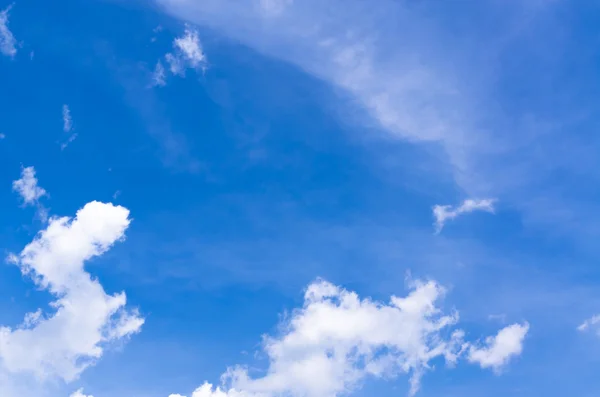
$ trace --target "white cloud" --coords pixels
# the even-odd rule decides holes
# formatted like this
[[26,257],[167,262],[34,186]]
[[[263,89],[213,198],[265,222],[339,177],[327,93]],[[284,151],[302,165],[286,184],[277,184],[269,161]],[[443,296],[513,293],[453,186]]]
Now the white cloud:
[[529,330],[529,323],[515,324],[506,327],[499,331],[497,335],[486,339],[486,346],[481,348],[471,345],[469,349],[468,360],[473,363],[477,363],[483,368],[491,368],[497,372],[499,371],[508,363],[510,359],[521,354],[523,349],[523,342]]
[[13,35],[8,26],[9,21],[8,19],[10,11],[13,6],[8,6],[7,8],[0,12],[0,51],[3,55],[11,57],[15,56],[17,52],[16,45],[16,40]]
[[66,217],[51,218],[46,229],[41,231],[18,255],[11,255],[8,259],[19,266],[23,274],[30,277],[38,287],[46,290],[57,298],[51,304],[54,313],[44,314],[38,311],[26,314],[23,323],[16,328],[0,327],[0,369],[11,374],[30,373],[41,380],[58,378],[68,382],[77,378],[80,373],[100,358],[106,345],[139,331],[144,321],[136,312],[125,310],[126,298],[124,293],[107,295],[98,280],[85,271],[84,264],[87,260],[103,254],[117,241],[122,240],[130,221],[127,208],[98,202],[90,202],[78,211],[74,219]]
[[200,69],[205,70],[207,63],[205,54],[204,54],[197,30],[187,26],[183,36],[175,38],[173,42],[174,52],[166,54],[165,58],[170,67],[170,70],[173,74],[183,76],[187,68]]
[[79,389],[70,395],[70,397],[94,397],[91,395],[87,395],[83,393],[83,389]]
[[70,109],[68,105],[64,104],[62,108],[63,127],[63,131],[66,132],[70,132],[72,129],[72,119]]
[[[324,281],[317,281],[307,288],[303,307],[291,313],[280,327],[281,335],[264,337],[264,350],[270,361],[264,377],[252,378],[245,367],[231,367],[222,377],[223,385],[215,388],[211,383],[205,383],[193,392],[192,397],[271,397],[287,395],[301,397],[334,397],[357,389],[366,377],[391,379],[403,374],[409,374],[411,396],[419,390],[421,379],[425,372],[432,369],[432,360],[443,358],[447,364],[454,365],[464,352],[469,349],[469,344],[463,341],[464,331],[454,328],[458,320],[458,314],[454,312],[445,315],[437,305],[445,290],[435,282],[415,282],[411,292],[404,298],[392,296],[388,304],[362,299],[356,294]],[[505,335],[516,325],[501,331],[494,339],[493,357],[520,354],[514,346],[507,345]],[[176,393],[169,397],[182,397]]]
[[42,187],[38,186],[38,180],[35,175],[35,170],[33,166],[27,167],[21,169],[21,178],[17,180],[13,181],[12,188],[16,192],[21,196],[25,205],[36,205],[39,199],[47,194],[45,190]]
[[478,200],[466,199],[458,208],[453,208],[449,205],[435,205],[433,208],[433,214],[435,218],[435,222],[434,225],[436,233],[441,232],[446,222],[455,218],[462,214],[478,211],[483,211],[491,213],[494,213],[495,209],[494,207],[495,199],[486,199]]
[[600,315],[595,315],[590,318],[585,320],[581,325],[579,325],[577,329],[582,332],[586,332],[590,330],[591,329],[595,329],[598,335],[600,336]]
[[155,86],[164,86],[166,83],[165,78],[166,78],[165,74],[165,70],[164,67],[160,61],[158,61],[155,67],[152,77],[152,85]]

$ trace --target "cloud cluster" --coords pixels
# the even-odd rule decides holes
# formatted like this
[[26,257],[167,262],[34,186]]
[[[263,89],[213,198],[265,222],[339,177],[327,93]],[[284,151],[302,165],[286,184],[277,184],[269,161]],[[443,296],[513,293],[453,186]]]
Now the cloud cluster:
[[60,379],[69,382],[77,378],[80,373],[101,357],[105,346],[139,331],[144,321],[135,311],[125,310],[126,298],[124,293],[108,295],[98,281],[85,271],[84,263],[92,258],[103,254],[117,241],[122,240],[130,221],[127,208],[93,201],[78,211],[74,219],[66,217],[51,218],[45,230],[40,231],[33,241],[18,254],[9,256],[9,261],[19,266],[23,274],[31,278],[39,288],[46,290],[56,298],[51,304],[54,313],[46,314],[40,309],[26,314],[22,324],[14,328],[0,326],[0,370],[12,374],[28,373],[41,380]]
[[[407,373],[410,381],[410,394],[414,395],[419,389],[422,376],[432,368],[432,361],[442,358],[448,365],[455,365],[463,355],[468,354],[468,360],[487,368],[501,369],[513,357],[521,354],[523,341],[529,326],[516,324],[501,329],[497,335],[486,340],[486,347],[481,348],[464,341],[465,332],[454,327],[458,320],[458,312],[445,314],[437,305],[445,290],[433,281],[415,283],[411,292],[405,297],[392,296],[388,304],[362,299],[356,294],[324,281],[318,281],[308,286],[304,298],[304,307],[293,312],[281,326],[281,335],[264,339],[264,350],[269,360],[265,376],[252,378],[245,367],[232,367],[223,375],[221,388],[205,383],[193,392],[192,397],[272,397],[286,395],[301,397],[333,397],[355,390],[366,377],[390,379]],[[176,393],[169,397],[182,397]]]
[[494,207],[495,199],[485,199],[479,200],[467,199],[459,206],[455,208],[449,205],[435,205],[433,208],[433,213],[435,220],[434,227],[436,233],[440,233],[447,221],[455,219],[460,215],[476,211],[482,211],[490,213],[494,213],[495,209]]
[[14,57],[17,52],[16,44],[16,40],[14,36],[10,30],[8,26],[9,20],[9,14],[12,6],[8,6],[7,8],[0,12],[0,53],[6,56],[10,57]]

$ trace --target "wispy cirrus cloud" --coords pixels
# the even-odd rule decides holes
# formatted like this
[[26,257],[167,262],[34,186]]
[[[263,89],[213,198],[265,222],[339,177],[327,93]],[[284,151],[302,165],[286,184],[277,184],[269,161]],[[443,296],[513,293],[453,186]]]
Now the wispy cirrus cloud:
[[9,14],[13,6],[8,6],[7,8],[0,12],[0,53],[11,58],[15,56],[17,52],[16,40],[13,34],[9,28]]
[[166,84],[166,76],[165,69],[161,61],[159,60],[156,64],[154,70],[152,74],[152,85],[155,86],[165,86]]
[[[368,377],[389,379],[407,373],[410,383],[410,395],[417,394],[423,374],[432,368],[430,362],[441,357],[452,366],[469,350],[469,360],[494,369],[506,364],[511,357],[521,355],[522,341],[529,327],[516,324],[500,330],[497,336],[488,338],[488,347],[481,349],[464,341],[464,332],[454,327],[458,321],[458,312],[445,313],[437,306],[445,290],[435,282],[415,282],[411,291],[406,297],[392,296],[388,304],[360,298],[357,294],[320,279],[307,287],[303,307],[294,311],[281,326],[282,334],[274,337],[268,336],[264,338],[264,350],[269,359],[269,366],[264,377],[252,378],[245,367],[232,367],[223,376],[224,385],[215,388],[209,383],[204,383],[191,395],[207,397],[271,397],[283,395],[293,395],[310,397],[337,396],[359,388],[362,381]],[[181,397],[178,393],[169,397]]]
[[71,132],[73,126],[71,112],[69,106],[65,103],[62,108],[63,127],[63,131],[66,132]]
[[77,137],[77,133],[72,133],[73,127],[73,121],[70,108],[67,104],[64,104],[62,108],[63,131],[70,134],[66,141],[61,144],[61,150],[66,149],[68,145],[74,141]]
[[[573,224],[587,236],[597,228],[588,215],[596,203],[582,185],[577,188],[579,194],[567,195],[563,191],[573,191],[572,187],[549,182],[565,173],[592,183],[597,179],[598,164],[594,156],[600,141],[584,144],[594,129],[594,103],[573,92],[574,85],[565,85],[559,73],[571,59],[555,55],[581,43],[575,38],[567,43],[557,38],[555,46],[548,46],[547,36],[559,35],[556,25],[561,2],[513,2],[507,4],[487,0],[461,8],[461,14],[474,17],[454,20],[445,3],[384,0],[368,4],[359,0],[272,2],[286,5],[276,13],[267,13],[264,6],[272,3],[258,0],[240,3],[232,0],[154,0],[168,12],[184,20],[203,25],[271,57],[283,60],[347,93],[339,103],[343,107],[359,105],[368,114],[366,119],[354,111],[341,112],[343,116],[384,131],[390,136],[416,143],[439,146],[457,184],[466,196],[498,197],[520,211],[527,225],[543,226],[544,231],[571,235]],[[516,102],[507,86],[521,86],[529,95]],[[553,81],[563,90],[558,96],[549,91],[547,81]],[[522,67],[518,73],[512,68],[516,61]],[[591,55],[580,62],[593,62]],[[484,22],[487,18],[494,21],[493,26]]]
[[448,220],[452,220],[463,214],[470,213],[476,211],[482,211],[494,214],[495,210],[494,206],[496,199],[483,199],[479,200],[467,199],[459,206],[455,208],[449,205],[435,205],[432,210],[435,219],[434,226],[436,233],[440,233]]

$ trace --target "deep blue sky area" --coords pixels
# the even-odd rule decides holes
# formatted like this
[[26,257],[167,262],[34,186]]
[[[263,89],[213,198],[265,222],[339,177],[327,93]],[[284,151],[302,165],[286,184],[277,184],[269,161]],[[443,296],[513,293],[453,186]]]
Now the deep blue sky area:
[[599,6],[592,1],[522,1],[203,0],[21,0],[0,2],[0,220],[0,250],[6,259],[0,267],[0,395],[4,397],[170,397],[507,396],[595,396],[600,394],[600,321],[598,109],[600,95]]

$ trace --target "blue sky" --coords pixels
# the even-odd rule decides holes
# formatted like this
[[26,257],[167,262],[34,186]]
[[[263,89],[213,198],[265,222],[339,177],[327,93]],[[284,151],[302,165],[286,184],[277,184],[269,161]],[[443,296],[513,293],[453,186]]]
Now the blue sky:
[[0,248],[6,262],[0,267],[0,395],[8,397],[169,397],[506,396],[597,396],[600,392],[597,369],[600,364],[599,223],[598,99],[600,95],[598,32],[600,10],[594,1],[534,0],[530,1],[288,0],[62,0],[0,2],[0,212]]

